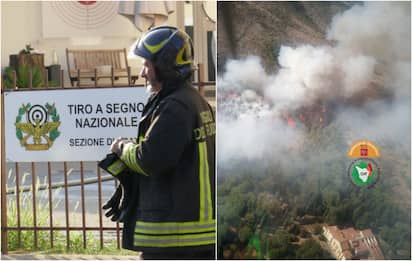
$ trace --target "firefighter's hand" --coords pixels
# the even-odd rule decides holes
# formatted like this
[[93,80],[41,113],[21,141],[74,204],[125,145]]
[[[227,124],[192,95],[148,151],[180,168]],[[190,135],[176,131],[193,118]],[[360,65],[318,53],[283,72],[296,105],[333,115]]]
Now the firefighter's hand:
[[124,138],[119,137],[119,138],[116,139],[111,145],[111,151],[116,154],[116,155],[120,157],[121,155],[124,144],[123,145]]
[[118,185],[115,191],[112,195],[111,197],[102,207],[104,210],[108,210],[105,212],[105,216],[109,218],[111,217],[111,220],[115,222],[119,221],[119,220],[122,215],[122,207],[121,207],[124,195],[124,193],[122,185]]
[[123,148],[125,144],[132,142],[130,140],[125,138],[119,137],[112,143],[111,147],[111,151],[120,157],[121,157]]

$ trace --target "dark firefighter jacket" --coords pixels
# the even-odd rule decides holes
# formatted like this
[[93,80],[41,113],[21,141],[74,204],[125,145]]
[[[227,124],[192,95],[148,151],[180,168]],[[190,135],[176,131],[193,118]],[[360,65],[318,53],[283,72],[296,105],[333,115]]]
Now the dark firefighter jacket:
[[138,189],[134,200],[137,207],[124,223],[123,236],[123,247],[134,250],[147,252],[154,252],[165,251],[174,252],[196,250],[214,250],[215,241],[215,122],[212,109],[200,95],[198,91],[187,83],[176,88],[169,86],[150,98],[143,111],[139,125],[138,138],[138,144],[130,143],[125,144],[122,152],[121,159],[134,173],[137,178],[136,185]]

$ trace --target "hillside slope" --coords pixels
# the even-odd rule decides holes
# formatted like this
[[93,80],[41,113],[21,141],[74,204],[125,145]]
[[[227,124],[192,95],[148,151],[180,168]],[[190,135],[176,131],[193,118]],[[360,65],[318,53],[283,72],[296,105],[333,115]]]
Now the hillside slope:
[[259,5],[254,2],[218,2],[218,70],[223,71],[225,62],[229,58],[236,58],[243,57],[247,55],[255,55],[266,58],[263,58],[265,69],[272,71],[277,68],[276,61],[277,53],[281,45],[288,45],[295,46],[302,43],[315,45],[326,44],[330,44],[325,37],[325,33],[334,15],[349,8],[355,2],[328,2],[328,4],[320,2],[259,2]]

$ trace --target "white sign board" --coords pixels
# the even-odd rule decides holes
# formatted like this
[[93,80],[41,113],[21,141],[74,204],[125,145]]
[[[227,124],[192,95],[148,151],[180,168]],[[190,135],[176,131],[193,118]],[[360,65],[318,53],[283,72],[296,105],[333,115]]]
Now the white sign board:
[[81,89],[71,90],[66,89],[58,90],[24,91],[6,92],[4,96],[5,104],[5,135],[6,161],[12,162],[67,161],[99,161],[109,152],[112,141],[118,137],[137,138],[138,125],[143,108],[148,96],[145,88],[129,87],[123,88]]

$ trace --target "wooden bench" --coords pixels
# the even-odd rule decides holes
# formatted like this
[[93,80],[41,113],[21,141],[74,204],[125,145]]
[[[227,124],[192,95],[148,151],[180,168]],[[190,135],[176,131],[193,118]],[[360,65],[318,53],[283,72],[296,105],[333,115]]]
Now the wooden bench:
[[66,49],[67,68],[72,87],[77,81],[77,86],[81,86],[80,81],[83,79],[91,79],[97,86],[97,81],[100,79],[112,79],[112,83],[121,78],[127,78],[129,83],[135,83],[139,76],[132,76],[130,72],[130,68],[128,65],[126,49],[91,49],[71,50],[67,48]]

